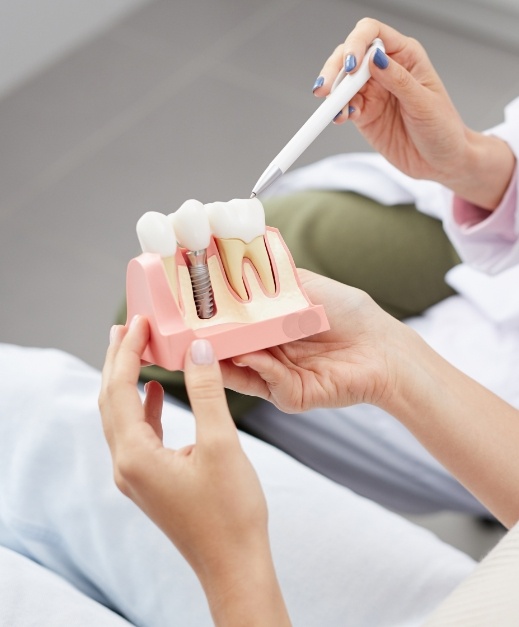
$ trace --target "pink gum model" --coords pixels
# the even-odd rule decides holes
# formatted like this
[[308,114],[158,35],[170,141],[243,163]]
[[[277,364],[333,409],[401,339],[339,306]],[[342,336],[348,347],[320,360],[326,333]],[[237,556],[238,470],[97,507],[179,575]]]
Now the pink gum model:
[[[192,299],[192,293],[183,295],[180,286],[178,303],[170,288],[162,259],[158,254],[144,253],[130,261],[127,270],[127,324],[137,314],[143,315],[148,319],[150,327],[150,340],[142,358],[148,362],[172,370],[183,370],[185,354],[194,339],[207,338],[212,345],[218,360],[278,345],[315,334],[330,329],[323,306],[312,304],[306,295],[299,280],[293,260],[277,229],[268,226],[265,239],[272,264],[273,256],[268,240],[274,237],[281,243],[289,263],[291,286],[286,292],[279,289],[280,278],[273,263],[277,292],[268,299],[281,305],[285,313],[279,315],[266,313],[264,319],[252,322],[232,322],[218,323],[211,320],[197,321],[198,328],[193,328],[186,323],[185,308],[182,301],[188,298]],[[228,289],[233,295],[239,308],[247,307],[249,303],[238,298],[227,282],[218,250],[213,238],[207,250],[208,260],[215,256]],[[175,261],[179,269],[186,266],[183,250],[177,249]],[[218,312],[218,300],[215,306]]]

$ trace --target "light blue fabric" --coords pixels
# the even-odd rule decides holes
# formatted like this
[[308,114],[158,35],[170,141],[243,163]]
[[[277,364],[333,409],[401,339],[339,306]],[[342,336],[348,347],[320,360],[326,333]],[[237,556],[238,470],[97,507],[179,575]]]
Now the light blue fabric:
[[81,593],[70,584],[46,568],[11,550],[0,546],[0,627],[35,627],[39,626],[60,627],[130,627],[130,623]]
[[[0,543],[56,572],[88,596],[114,609],[136,625],[154,627],[204,627],[212,624],[204,596],[195,575],[161,532],[114,486],[108,449],[103,436],[97,407],[100,373],[62,352],[0,345]],[[294,625],[301,627],[331,627],[347,625],[373,627],[418,625],[474,568],[473,560],[438,540],[435,536],[310,470],[278,450],[245,434],[241,440],[261,479],[269,506],[272,547],[279,578]],[[164,411],[164,437],[168,446],[181,446],[192,440],[195,430],[191,414],[168,403]]]

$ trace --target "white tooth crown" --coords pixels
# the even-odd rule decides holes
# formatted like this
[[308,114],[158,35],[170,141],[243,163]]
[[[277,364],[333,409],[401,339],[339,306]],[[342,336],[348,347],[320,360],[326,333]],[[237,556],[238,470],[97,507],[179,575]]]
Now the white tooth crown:
[[171,257],[176,254],[177,244],[174,229],[166,215],[158,212],[151,211],[146,213],[138,220],[136,229],[140,245],[143,252],[157,253],[163,258]]
[[209,245],[211,234],[211,229],[208,217],[203,204],[197,200],[191,199],[184,202],[176,212],[167,216],[174,226],[178,243],[183,247],[191,251],[205,250]]
[[138,220],[136,229],[139,241],[143,252],[159,254],[162,260],[170,288],[175,299],[178,300],[178,294],[177,273],[175,255],[177,248],[177,243],[173,225],[166,215],[158,212],[147,212]]
[[263,206],[259,199],[256,198],[252,199],[234,199],[228,202],[217,202],[206,204],[205,207],[213,236],[221,239],[239,239],[246,243],[250,242],[257,237],[265,235],[265,215]]

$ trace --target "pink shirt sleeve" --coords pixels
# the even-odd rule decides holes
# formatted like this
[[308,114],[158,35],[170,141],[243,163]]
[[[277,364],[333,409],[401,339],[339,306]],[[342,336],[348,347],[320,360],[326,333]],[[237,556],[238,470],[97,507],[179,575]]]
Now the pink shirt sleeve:
[[[463,260],[478,270],[491,274],[496,274],[512,266],[519,264],[519,207],[518,188],[519,180],[517,166],[516,171],[498,208],[490,213],[483,209],[467,203],[461,199],[455,197],[444,223],[446,232]],[[486,132],[504,140],[519,159],[519,97],[505,107],[504,122]]]
[[519,237],[518,175],[517,168],[500,204],[492,213],[457,197],[453,199],[451,210],[445,220],[444,225],[446,231],[462,260],[477,269],[490,274],[496,274],[509,267],[519,263]]
[[454,196],[452,208],[452,226],[467,236],[473,235],[496,234],[510,241],[514,241],[518,235],[514,234],[517,203],[517,192],[518,174],[516,170],[499,206],[491,212],[470,203],[461,198]]

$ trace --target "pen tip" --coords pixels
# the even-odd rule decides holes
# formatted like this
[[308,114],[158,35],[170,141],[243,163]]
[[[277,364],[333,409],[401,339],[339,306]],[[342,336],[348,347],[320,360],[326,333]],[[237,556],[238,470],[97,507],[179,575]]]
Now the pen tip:
[[252,192],[250,196],[250,199],[252,199],[256,197],[256,193],[254,192]]

